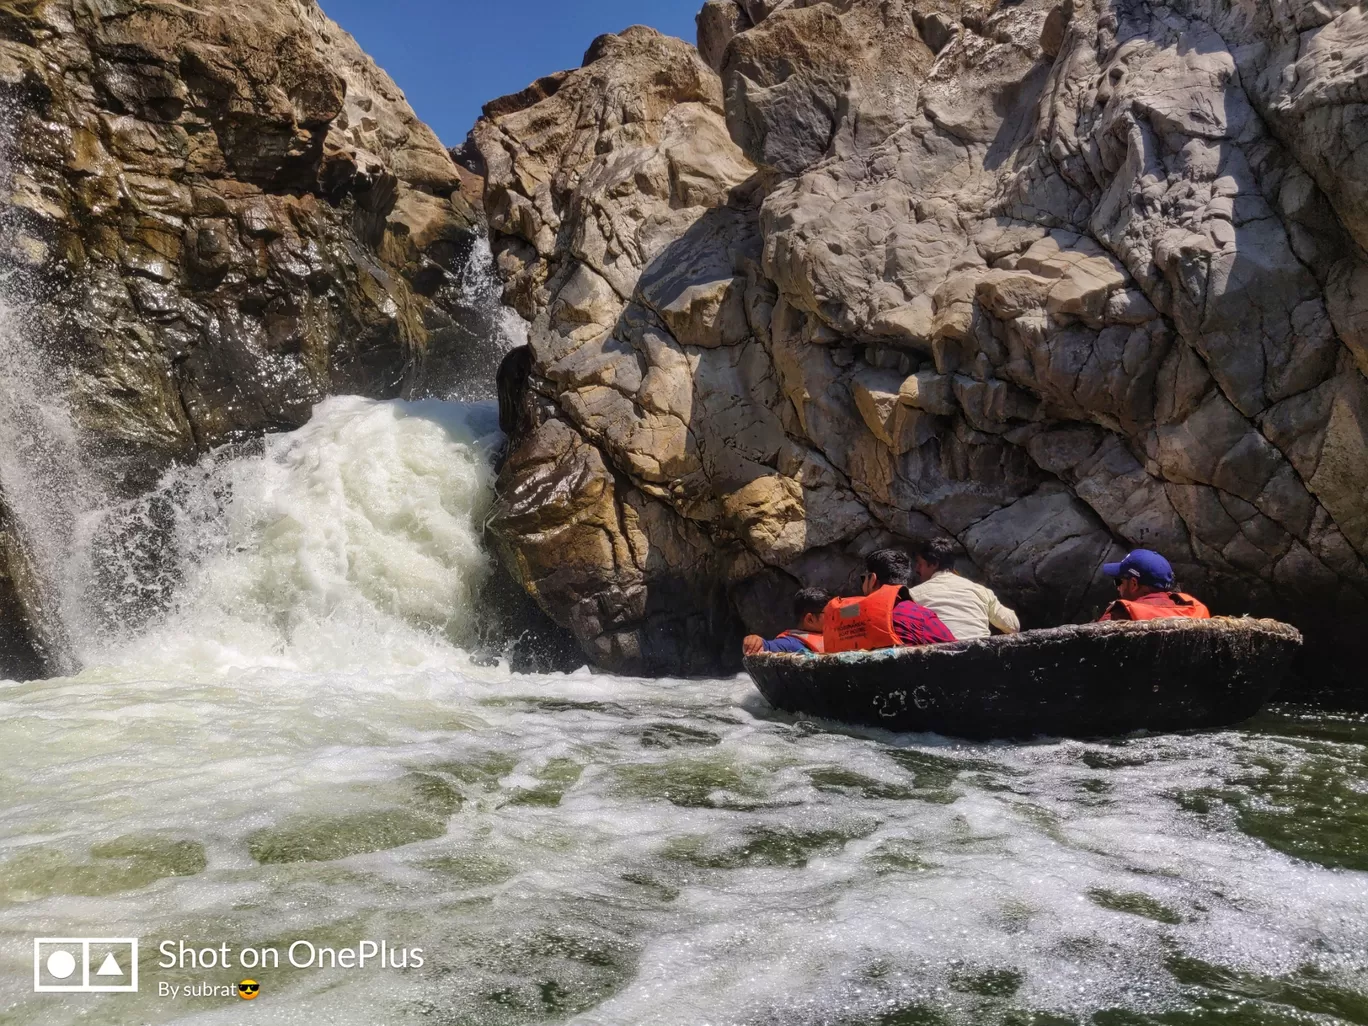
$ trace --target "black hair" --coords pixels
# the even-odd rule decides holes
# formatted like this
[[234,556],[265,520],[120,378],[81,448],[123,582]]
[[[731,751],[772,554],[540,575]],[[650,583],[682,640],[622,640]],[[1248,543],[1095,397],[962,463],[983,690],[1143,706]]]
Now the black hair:
[[933,539],[918,546],[916,550],[916,554],[937,570],[953,570],[958,557],[958,546],[952,539],[941,537]]
[[897,549],[882,549],[869,554],[865,559],[866,571],[876,575],[881,585],[886,586],[892,585],[905,586],[911,583],[913,564],[907,553]]
[[800,622],[805,615],[812,614],[820,617],[831,600],[831,594],[820,588],[806,588],[801,590],[795,595],[793,603],[794,615]]

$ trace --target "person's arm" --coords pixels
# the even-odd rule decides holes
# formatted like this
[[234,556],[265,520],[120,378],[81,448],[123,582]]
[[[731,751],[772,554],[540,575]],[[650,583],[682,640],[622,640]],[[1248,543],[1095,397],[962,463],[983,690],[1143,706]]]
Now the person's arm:
[[764,639],[757,635],[749,635],[743,641],[743,654],[747,656],[756,655],[764,653],[804,653],[810,651],[798,638],[784,637],[769,640]]
[[988,616],[991,626],[1006,634],[1012,634],[1019,633],[1021,629],[1019,618],[1015,612],[1000,602],[994,592],[988,591]]

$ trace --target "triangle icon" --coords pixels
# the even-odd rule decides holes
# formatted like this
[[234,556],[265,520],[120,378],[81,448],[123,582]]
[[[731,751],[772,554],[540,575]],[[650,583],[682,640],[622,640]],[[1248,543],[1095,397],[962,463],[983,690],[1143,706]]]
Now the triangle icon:
[[119,966],[112,952],[106,956],[99,969],[95,972],[97,976],[123,976],[124,974],[122,970]]

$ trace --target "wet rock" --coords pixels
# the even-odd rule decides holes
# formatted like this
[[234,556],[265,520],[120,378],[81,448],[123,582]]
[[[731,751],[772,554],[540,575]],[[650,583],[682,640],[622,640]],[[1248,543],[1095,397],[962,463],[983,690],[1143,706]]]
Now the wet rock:
[[505,659],[513,673],[538,673],[571,672],[585,665],[585,657],[572,633],[554,622],[511,577],[505,574],[491,574],[478,595],[481,614],[478,646],[473,658],[488,661],[491,666]]
[[[1299,14],[1205,3],[1175,11],[1124,0],[1097,6],[1036,0],[1010,4],[856,0],[844,5],[710,1],[698,19],[703,62],[687,47],[639,29],[595,43],[592,62],[540,90],[494,104],[474,135],[490,178],[486,201],[510,301],[535,321],[520,413],[528,427],[498,486],[510,513],[493,525],[514,574],[607,667],[681,671],[742,627],[771,624],[773,604],[802,583],[840,584],[864,551],[940,534],[957,537],[978,574],[1038,624],[1091,617],[1110,592],[1099,563],[1133,545],[1160,547],[1219,612],[1281,616],[1305,631],[1309,673],[1363,690],[1348,673],[1368,621],[1368,394],[1361,245],[1368,244],[1356,96],[1362,85],[1363,8],[1341,0]],[[647,659],[642,645],[666,621],[679,631]]]
[[[744,209],[727,206],[729,196],[753,171],[725,133],[720,83],[689,46],[640,27],[594,42],[584,67],[561,77],[553,94],[536,91],[492,103],[473,134],[489,173],[486,203],[510,302],[535,318],[528,371],[506,363],[501,417],[520,429],[500,475],[500,499],[490,526],[509,568],[557,622],[571,629],[597,664],[635,672],[712,672],[737,665],[732,643],[739,635],[711,543],[675,506],[703,471],[686,419],[708,399],[694,385],[690,359],[673,340],[664,322],[695,326],[701,342],[723,352],[749,335],[741,261],[756,257],[752,219]],[[750,376],[758,354],[739,370],[724,356],[717,374]],[[572,426],[554,419],[548,395],[575,412]],[[640,485],[614,478],[618,463],[631,467]],[[593,125],[588,147],[579,126]],[[607,459],[595,443],[614,445]]]
[[28,559],[15,526],[11,521],[3,500],[0,494],[0,679],[26,680],[41,674],[46,663],[43,643],[28,615],[28,611],[37,600]]

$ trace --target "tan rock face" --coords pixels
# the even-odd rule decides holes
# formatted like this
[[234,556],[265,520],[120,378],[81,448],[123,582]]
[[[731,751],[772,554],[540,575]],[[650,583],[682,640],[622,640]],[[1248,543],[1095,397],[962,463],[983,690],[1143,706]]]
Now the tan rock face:
[[[499,484],[514,495],[551,431],[579,454],[556,495],[594,497],[595,521],[573,565],[543,543],[537,519],[495,523],[525,583],[563,623],[573,608],[601,610],[571,624],[589,649],[620,669],[725,668],[732,634],[783,626],[785,597],[802,583],[841,587],[861,555],[875,546],[951,534],[965,550],[964,569],[997,588],[1035,624],[1090,617],[1110,592],[1099,565],[1132,545],[1164,550],[1186,585],[1222,612],[1280,615],[1304,629],[1320,672],[1330,673],[1368,624],[1368,351],[1360,315],[1368,306],[1359,96],[1368,76],[1363,11],[1345,0],[1250,6],[1198,0],[1160,11],[1137,1],[746,3],[710,0],[699,19],[701,49],[720,79],[687,47],[638,28],[595,45],[592,63],[561,78],[557,92],[490,115],[476,132],[492,173],[487,197],[513,302],[537,320],[524,411],[531,426]],[[633,602],[612,600],[623,570],[629,552]]]
[[156,465],[244,434],[299,425],[320,396],[338,389],[386,396],[421,387],[426,362],[458,342],[465,317],[453,288],[475,235],[478,199],[431,131],[417,120],[394,83],[310,0],[114,0],[98,4],[51,0],[44,3],[0,3],[0,84],[9,171],[0,196],[11,209],[11,247],[28,268],[36,329],[76,362],[81,420],[98,440]]
[[[715,669],[718,652],[695,644],[715,636],[739,639],[726,591],[728,570],[705,527],[725,519],[730,530],[767,532],[767,544],[803,547],[770,523],[770,500],[743,487],[774,472],[769,465],[785,442],[765,350],[751,340],[747,283],[737,261],[759,258],[753,214],[727,205],[730,192],[753,172],[725,132],[719,80],[690,47],[642,27],[595,41],[584,66],[544,86],[490,104],[474,135],[489,173],[485,201],[510,302],[535,320],[533,374],[524,431],[503,470],[493,531],[517,577],[602,665],[655,671]],[[732,482],[724,497],[709,487],[713,474]],[[687,351],[672,332],[692,339]]]

